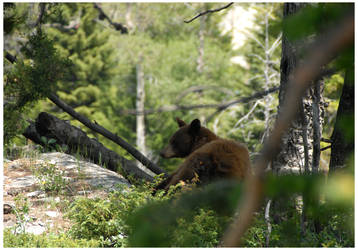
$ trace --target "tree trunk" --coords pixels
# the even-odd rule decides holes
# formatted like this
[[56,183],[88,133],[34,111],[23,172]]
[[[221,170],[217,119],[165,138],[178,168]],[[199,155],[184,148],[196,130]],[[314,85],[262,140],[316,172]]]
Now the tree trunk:
[[[105,147],[95,139],[88,137],[85,132],[74,126],[70,125],[70,123],[44,112],[40,113],[35,122],[30,122],[30,124],[23,134],[25,137],[40,145],[57,150],[56,145],[60,146],[67,153],[75,156],[79,155],[97,164],[106,166],[109,170],[116,171],[120,168],[127,174],[131,174],[138,178],[152,181],[153,177],[149,175],[137,167],[135,163],[126,159]],[[51,139],[55,139],[55,143],[49,143]],[[40,138],[45,137],[46,141]]]
[[[201,74],[203,73],[204,63],[204,44],[205,32],[205,28],[206,16],[204,16],[200,18],[200,27],[198,36],[199,36],[198,56],[197,61],[197,70],[199,74]],[[205,7],[205,4],[204,5]]]
[[346,70],[345,76],[344,83],[341,96],[337,113],[336,120],[333,132],[331,138],[331,154],[329,170],[330,172],[340,168],[344,167],[348,156],[354,152],[354,132],[351,136],[351,138],[347,138],[347,132],[351,129],[354,131],[354,69]]
[[[301,99],[298,104],[298,114],[296,118],[292,123],[288,131],[283,137],[281,147],[281,151],[273,162],[272,169],[276,174],[291,172],[292,173],[301,173],[309,174],[312,172],[318,172],[320,151],[319,146],[323,122],[324,104],[321,97],[322,93],[321,88],[322,84],[322,80],[318,80],[315,86],[309,88],[305,95]],[[281,81],[280,85],[278,113],[282,112],[281,108],[284,102],[286,91],[292,86],[288,86],[289,79],[300,62],[298,46],[290,43],[284,32],[282,43],[281,74]],[[273,205],[275,213],[273,217],[276,223],[287,217],[286,211],[288,200],[274,200]],[[296,13],[306,4],[303,3],[284,3],[284,18]],[[301,235],[305,235],[305,226],[307,218],[306,210],[307,204],[307,197],[303,192],[302,197],[303,202],[301,218]],[[313,218],[317,231],[319,231],[319,221]],[[313,200],[309,202],[317,202],[317,200]],[[297,200],[292,201],[296,204]]]
[[[137,89],[136,104],[136,109],[137,113],[136,118],[136,144],[139,151],[145,156],[147,156],[147,151],[145,143],[145,115],[143,111],[144,111],[145,105],[145,82],[144,80],[142,68],[140,63],[139,62],[136,66]],[[144,171],[151,175],[153,174],[151,171],[146,168],[138,161],[137,162],[137,166]]]
[[[304,107],[310,107],[311,105],[307,105],[306,100],[301,100],[299,113],[288,132],[284,135],[280,152],[277,157],[273,162],[272,166],[272,170],[277,174],[283,171],[292,171],[299,172],[305,167],[304,142],[303,144],[304,139],[303,135],[306,124],[304,114],[305,112]],[[281,73],[278,113],[282,113],[281,108],[284,102],[286,91],[290,86],[288,86],[289,78],[296,67],[298,63],[297,48],[289,42],[285,34],[282,35],[282,44]],[[283,12],[284,18],[285,18],[296,13],[305,4],[299,3],[285,3]]]
[[137,112],[136,119],[136,142],[138,150],[142,152],[145,156],[147,155],[145,143],[145,117],[143,112],[144,108],[145,96],[145,88],[142,69],[140,64],[137,64],[136,68],[137,82],[137,87],[136,108]]

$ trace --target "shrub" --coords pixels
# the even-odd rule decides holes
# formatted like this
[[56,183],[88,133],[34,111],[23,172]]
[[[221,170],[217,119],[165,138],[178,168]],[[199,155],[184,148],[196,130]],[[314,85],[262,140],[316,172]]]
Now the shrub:
[[47,234],[36,235],[28,233],[14,234],[10,231],[12,230],[8,228],[4,230],[4,247],[7,248],[35,248],[33,247],[40,248],[56,248],[60,247],[71,248],[76,248],[81,247],[85,248],[94,247],[101,247],[101,242],[93,239],[89,240],[79,239],[73,239],[69,237],[64,233],[58,235],[52,234]]

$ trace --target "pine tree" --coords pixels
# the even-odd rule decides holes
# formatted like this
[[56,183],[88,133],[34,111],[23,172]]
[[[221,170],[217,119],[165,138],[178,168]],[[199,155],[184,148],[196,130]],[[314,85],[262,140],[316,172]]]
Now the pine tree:
[[99,14],[92,3],[69,3],[67,4],[59,4],[57,11],[51,15],[48,21],[48,30],[49,36],[57,42],[57,49],[72,61],[73,65],[70,71],[69,77],[60,82],[59,86],[58,95],[67,103],[73,107],[76,111],[97,122],[104,125],[108,123],[107,119],[98,108],[100,105],[100,99],[104,98],[110,85],[115,72],[115,64],[113,51],[108,42],[111,38],[111,32],[117,32],[101,26],[97,21]]

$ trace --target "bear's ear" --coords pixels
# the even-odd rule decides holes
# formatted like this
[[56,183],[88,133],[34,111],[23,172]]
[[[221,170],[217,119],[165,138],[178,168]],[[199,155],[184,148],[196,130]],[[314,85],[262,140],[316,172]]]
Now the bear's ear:
[[186,125],[186,123],[182,120],[177,117],[176,116],[176,120],[177,122],[179,127],[182,127]]
[[189,129],[190,133],[197,134],[199,131],[201,127],[201,123],[199,119],[195,119],[191,122],[190,127]]

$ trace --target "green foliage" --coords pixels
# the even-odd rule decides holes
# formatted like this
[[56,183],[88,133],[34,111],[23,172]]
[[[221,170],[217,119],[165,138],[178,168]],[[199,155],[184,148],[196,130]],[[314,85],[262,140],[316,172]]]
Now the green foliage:
[[82,198],[77,199],[71,206],[66,216],[74,222],[74,224],[67,234],[74,238],[80,238],[102,240],[103,244],[108,246],[123,247],[127,246],[127,236],[131,230],[125,221],[135,210],[147,203],[154,200],[158,200],[160,196],[154,197],[151,194],[151,189],[147,184],[139,187],[134,187],[129,190],[123,185],[121,190],[110,193],[106,199],[102,199],[98,198],[94,199]]
[[[350,3],[320,3],[318,4],[308,4],[296,14],[288,18],[283,23],[283,30],[287,35],[289,39],[296,40],[314,34],[321,32],[325,29],[331,25],[336,23],[345,14],[354,6]],[[296,29],[292,29],[293,26]]]
[[[188,189],[184,186],[180,192],[176,191],[177,187],[173,187],[165,197],[161,191],[153,197],[151,193],[151,185],[141,185],[110,194],[106,199],[80,199],[73,203],[69,212],[69,216],[75,224],[70,231],[71,237],[101,240],[103,246],[128,247],[216,247],[220,241],[233,215],[241,193],[241,185],[228,182],[217,182],[202,188]],[[335,176],[325,185],[321,177],[314,177],[285,176],[281,177],[270,177],[264,190],[269,197],[287,197],[284,209],[288,218],[277,225],[271,220],[272,228],[269,247],[315,247],[330,246],[345,247],[353,246],[353,227],[352,220],[353,216],[352,191],[346,198],[346,202],[338,202],[337,197],[331,195],[332,183],[340,183],[334,188],[343,194],[351,188],[344,185],[347,181],[348,176]],[[243,239],[243,247],[266,247],[267,226],[262,208],[257,214],[252,225]],[[302,210],[299,205],[299,198],[304,192],[307,197],[317,197],[317,191],[320,197],[327,197],[324,199],[320,198],[320,203],[306,201],[306,216],[308,216],[305,233],[302,235],[301,224],[301,216]],[[319,220],[322,230],[318,232],[315,231],[314,218]]]
[[4,34],[8,35],[9,34],[10,34],[15,30],[19,28],[25,22],[27,13],[26,12],[22,12],[17,10],[14,3],[4,3]]
[[4,233],[3,237],[4,241],[4,247],[7,248],[68,248],[84,248],[101,247],[100,241],[92,240],[94,239],[89,240],[81,239],[73,239],[69,237],[65,233],[55,234],[46,234],[36,235],[28,233],[17,234],[13,234],[10,229],[4,229]]
[[39,166],[34,167],[32,168],[35,178],[36,178],[41,190],[45,191],[46,192],[56,194],[63,193],[67,190],[66,188],[69,182],[68,181],[64,176],[64,171],[61,170],[57,168],[55,164],[46,163]]
[[173,236],[173,242],[171,242],[171,246],[178,247],[216,247],[225,228],[224,227],[227,223],[229,219],[226,217],[218,216],[213,210],[200,208],[199,211],[194,214],[193,218],[186,219],[180,218],[177,223],[177,227],[174,231]]
[[17,233],[25,233],[25,224],[31,220],[28,215],[30,206],[30,204],[26,197],[25,198],[22,194],[15,196],[15,207],[13,211],[13,212],[16,216],[16,224],[14,228],[14,231]]
[[[238,186],[231,182],[221,182],[205,187],[203,190],[197,189],[191,192],[185,193],[173,199],[155,203],[150,203],[140,209],[128,219],[128,224],[133,228],[133,232],[129,235],[129,246],[134,247],[147,247],[194,246],[207,247],[215,245],[220,239],[223,230],[227,224],[228,220],[227,216],[232,215],[241,191],[241,186]],[[186,234],[182,235],[183,228],[191,229]],[[204,214],[208,215],[207,220],[203,218]],[[198,238],[207,239],[210,241],[203,241]],[[195,224],[195,222],[203,222],[203,224]],[[208,225],[213,227],[208,231]]]
[[37,31],[28,37],[28,41],[22,46],[21,50],[25,60],[17,59],[15,63],[10,69],[5,72],[4,96],[6,104],[4,108],[4,141],[6,145],[18,134],[22,132],[25,126],[23,114],[29,111],[37,101],[44,98],[56,88],[56,83],[66,75],[68,67],[71,65],[70,61],[61,56],[55,49],[53,40],[49,39],[47,35],[38,29]]
[[[69,232],[70,237],[100,240],[106,246],[122,247],[133,246],[200,246],[213,247],[217,244],[229,219],[226,215],[232,213],[237,201],[238,193],[237,187],[227,183],[221,183],[206,189],[203,194],[196,192],[192,194],[186,191],[182,197],[173,186],[167,195],[163,197],[163,192],[158,192],[155,196],[151,195],[153,184],[133,187],[129,190],[123,186],[123,190],[114,192],[104,199],[91,199],[81,198],[76,200],[71,206],[67,215],[74,223]],[[230,191],[228,197],[224,197],[216,192],[213,198],[209,198],[214,191],[218,189],[222,191]]]

